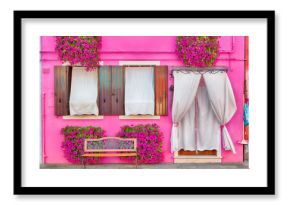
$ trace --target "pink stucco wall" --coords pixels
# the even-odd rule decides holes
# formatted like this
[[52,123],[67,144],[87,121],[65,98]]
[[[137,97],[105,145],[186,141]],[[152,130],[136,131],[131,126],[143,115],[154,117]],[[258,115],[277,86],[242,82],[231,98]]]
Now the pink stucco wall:
[[[173,163],[173,156],[170,152],[171,116],[171,110],[168,116],[163,116],[158,120],[119,120],[118,116],[106,116],[101,120],[64,120],[60,117],[54,116],[54,65],[61,65],[54,50],[55,44],[55,37],[41,37],[41,49],[42,83],[42,103],[43,107],[42,112],[43,120],[42,145],[43,163],[68,163],[64,157],[60,146],[64,138],[60,133],[60,129],[68,125],[79,126],[85,126],[90,125],[102,127],[106,132],[108,136],[113,136],[119,131],[120,126],[128,124],[151,123],[157,123],[164,135],[164,163]],[[175,66],[183,64],[177,58],[175,52],[175,37],[169,36],[141,36],[135,37],[107,36],[102,38],[102,42],[101,59],[105,65],[118,65],[119,61],[160,61],[161,65]],[[243,132],[243,91],[244,69],[244,37],[221,37],[220,42],[220,55],[218,59],[217,65],[225,65],[230,67],[228,74],[232,85],[237,105],[237,111],[227,126],[236,147],[237,154],[233,154],[229,151],[222,150],[222,163],[237,162],[243,162],[243,146],[238,143],[242,138]],[[118,162],[118,159],[105,159],[104,162]],[[169,76],[169,87],[173,82]]]

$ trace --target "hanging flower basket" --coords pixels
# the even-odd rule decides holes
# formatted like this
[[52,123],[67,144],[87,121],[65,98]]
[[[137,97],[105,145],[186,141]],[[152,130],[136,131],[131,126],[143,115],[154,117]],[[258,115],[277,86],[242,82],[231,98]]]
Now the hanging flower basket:
[[78,65],[83,66],[87,68],[87,70],[91,70],[94,69],[99,66],[99,50],[101,46],[101,37],[97,36],[60,36],[56,37],[56,51],[60,59],[63,63],[68,62],[72,65]]
[[186,66],[203,67],[207,67],[214,66],[218,55],[219,41],[219,37],[215,36],[178,36],[177,38],[176,47],[177,45],[176,51],[179,58]]

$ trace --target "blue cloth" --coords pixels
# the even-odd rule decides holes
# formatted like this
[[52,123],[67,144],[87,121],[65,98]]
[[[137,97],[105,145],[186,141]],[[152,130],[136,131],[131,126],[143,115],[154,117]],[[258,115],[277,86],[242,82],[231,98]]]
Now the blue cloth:
[[247,103],[245,103],[244,106],[243,118],[244,122],[244,126],[248,126],[249,124],[249,104]]

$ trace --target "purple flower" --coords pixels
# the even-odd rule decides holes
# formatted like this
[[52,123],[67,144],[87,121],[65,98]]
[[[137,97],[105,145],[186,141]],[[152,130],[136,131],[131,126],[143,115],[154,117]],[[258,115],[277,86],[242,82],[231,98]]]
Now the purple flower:
[[99,54],[98,50],[101,46],[101,37],[97,36],[58,36],[60,37],[56,37],[56,53],[57,51],[59,57],[63,62],[68,60],[70,64],[73,65],[80,63],[82,66],[87,67],[89,71],[90,70],[95,69],[95,67],[99,66]]
[[204,67],[205,66],[211,66],[215,65],[215,62],[218,55],[218,49],[219,45],[218,38],[220,37],[213,36],[215,37],[207,36],[179,36],[178,38],[177,36],[176,47],[176,52],[178,57],[182,60],[185,65],[190,66]]
[[[154,123],[155,124],[138,125],[134,125],[128,126],[128,125],[121,127],[121,131],[116,135],[120,137],[129,138],[136,137],[138,142],[137,146],[138,154],[138,159],[139,163],[157,163],[161,162],[163,158],[162,149],[162,142],[163,136],[159,129],[158,125]],[[134,160],[134,158],[130,158],[128,159]]]
[[[64,141],[61,146],[64,152],[64,155],[69,162],[78,164],[82,162],[82,158],[81,156],[83,153],[83,142],[85,138],[97,138],[102,137],[105,135],[105,131],[103,130],[99,127],[80,127],[68,126],[64,128],[63,127],[62,131],[64,135]],[[88,163],[96,163],[98,159],[96,158],[87,158]],[[90,130],[91,134],[87,135],[85,135],[85,130]]]

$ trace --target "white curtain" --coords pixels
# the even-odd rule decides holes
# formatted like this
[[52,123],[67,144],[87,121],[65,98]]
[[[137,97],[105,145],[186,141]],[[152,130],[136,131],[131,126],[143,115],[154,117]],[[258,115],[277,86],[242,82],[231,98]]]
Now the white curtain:
[[154,115],[154,67],[127,67],[125,70],[125,115],[132,115],[145,114]]
[[211,103],[209,99],[208,92],[205,86],[204,80],[203,76],[201,79],[196,98],[197,108],[196,112],[197,118],[197,135],[196,137],[197,145],[196,149],[201,151],[206,150],[220,150],[220,139],[221,141],[220,132],[220,124],[215,115],[211,106]]
[[174,78],[174,92],[172,110],[172,117],[173,123],[171,135],[171,151],[177,151],[181,149],[191,150],[195,149],[196,143],[195,145],[194,129],[194,125],[195,111],[194,102],[199,83],[201,75],[193,73],[184,73],[175,71],[173,72]]
[[224,145],[224,150],[232,150],[233,153],[235,153],[235,147],[229,134],[225,124],[230,120],[237,109],[235,100],[231,84],[227,75],[224,71],[221,73],[212,74],[210,73],[206,73],[203,75],[211,106],[214,113],[216,117],[222,128],[222,133]]
[[89,114],[98,115],[99,111],[98,110],[97,104],[98,90],[98,77],[97,68],[93,71],[86,71],[84,67],[73,67],[72,74],[71,86],[70,101],[69,100],[70,107],[70,115],[80,115]]

